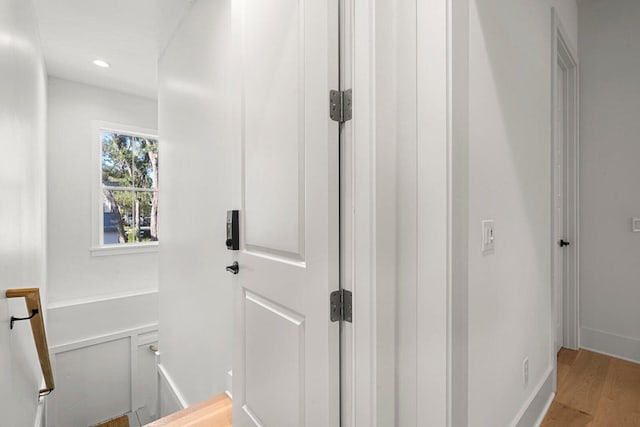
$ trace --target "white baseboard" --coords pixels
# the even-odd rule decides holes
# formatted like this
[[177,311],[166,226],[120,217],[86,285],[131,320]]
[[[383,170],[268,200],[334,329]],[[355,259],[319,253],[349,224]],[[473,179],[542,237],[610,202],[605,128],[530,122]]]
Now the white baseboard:
[[512,427],[539,427],[552,402],[555,395],[553,388],[553,379],[554,371],[551,365],[545,373],[543,377],[534,390],[532,394],[511,424]]
[[581,348],[621,359],[636,363],[640,363],[640,339],[622,336],[598,330],[583,327],[580,331],[580,346]]
[[173,403],[172,407],[168,408],[161,408],[161,416],[165,416],[169,414],[188,407],[188,403],[169,374],[164,366],[161,363],[157,365],[158,371],[160,391],[160,397],[161,402],[166,403],[164,391],[168,391]]
[[227,373],[226,384],[226,388],[225,392],[230,399],[233,399],[232,394],[232,370],[229,370]]
[[[46,427],[45,414],[45,407],[46,397],[39,397],[36,412],[34,423],[34,427]],[[47,386],[43,378],[40,389],[43,389]]]

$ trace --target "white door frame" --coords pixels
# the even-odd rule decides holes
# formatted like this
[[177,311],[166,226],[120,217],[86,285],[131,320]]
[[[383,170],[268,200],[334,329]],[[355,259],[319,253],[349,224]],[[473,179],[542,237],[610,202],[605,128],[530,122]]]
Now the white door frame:
[[556,10],[552,8],[551,82],[551,162],[552,166],[551,217],[552,246],[551,257],[551,286],[552,302],[551,317],[553,358],[555,362],[556,322],[556,307],[555,288],[553,273],[556,262],[554,247],[558,244],[553,234],[555,229],[554,190],[558,178],[553,165],[557,138],[555,122],[557,106],[558,85],[557,70],[558,64],[566,74],[565,95],[563,104],[566,127],[564,170],[565,188],[564,199],[565,237],[571,244],[565,254],[565,273],[563,307],[564,319],[563,324],[564,346],[571,349],[579,349],[579,251],[580,247],[579,232],[579,69],[577,53],[569,40]]
[[[394,38],[396,24],[396,0],[345,0],[349,5],[347,32],[352,50],[347,52],[353,93],[353,121],[347,125],[342,143],[351,143],[351,171],[342,169],[351,178],[350,269],[353,291],[353,321],[346,344],[351,354],[342,367],[342,375],[349,375],[350,396],[341,402],[349,407],[348,419],[343,419],[341,425],[351,427],[385,427],[395,416],[395,354],[394,330],[396,319],[395,283],[397,262],[395,248],[396,205],[393,192],[403,191],[388,183],[395,180],[395,156],[397,108],[395,72],[397,50],[403,44]],[[452,311],[452,270],[461,268],[452,261],[452,177],[453,117],[452,72],[453,43],[453,19],[466,31],[463,16],[453,12],[455,0],[440,0],[416,3],[416,44],[417,102],[415,106],[418,183],[416,214],[419,219],[416,236],[418,263],[416,270],[418,291],[415,303],[420,309],[416,321],[416,400],[420,403],[416,409],[417,425],[451,425],[451,385]]]

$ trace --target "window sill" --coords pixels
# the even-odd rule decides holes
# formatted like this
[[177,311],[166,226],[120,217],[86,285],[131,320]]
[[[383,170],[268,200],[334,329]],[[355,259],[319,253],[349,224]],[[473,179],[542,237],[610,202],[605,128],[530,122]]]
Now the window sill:
[[148,253],[157,253],[159,250],[159,242],[153,242],[151,243],[128,244],[118,245],[113,245],[99,246],[90,248],[91,256],[105,256],[124,255]]

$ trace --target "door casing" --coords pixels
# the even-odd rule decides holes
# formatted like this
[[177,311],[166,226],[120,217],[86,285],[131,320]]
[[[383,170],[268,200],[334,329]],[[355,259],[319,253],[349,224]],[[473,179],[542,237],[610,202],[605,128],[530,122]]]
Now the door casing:
[[[576,51],[571,45],[555,7],[552,11],[551,123],[555,124],[558,112],[556,99],[559,95],[563,97],[562,108],[564,137],[560,139],[555,125],[551,125],[551,163],[552,167],[551,210],[552,237],[551,260],[551,323],[552,331],[551,336],[554,352],[552,360],[556,360],[555,349],[558,302],[555,296],[557,291],[554,281],[553,272],[558,262],[555,249],[558,244],[555,234],[555,197],[554,190],[560,179],[564,181],[564,197],[563,216],[565,237],[571,244],[564,253],[564,283],[562,307],[563,318],[563,346],[572,349],[579,349],[579,251],[580,247],[579,232],[579,66]],[[564,151],[563,176],[558,176],[553,166],[556,148]],[[558,66],[565,77],[562,85],[558,80]],[[565,147],[556,147],[557,143],[562,143]],[[557,92],[563,88],[563,95]]]

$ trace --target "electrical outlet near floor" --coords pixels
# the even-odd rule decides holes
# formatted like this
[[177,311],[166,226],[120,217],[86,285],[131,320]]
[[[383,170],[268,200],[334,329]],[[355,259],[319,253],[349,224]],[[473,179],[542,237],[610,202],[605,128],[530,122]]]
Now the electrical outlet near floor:
[[522,364],[522,376],[523,386],[527,386],[528,385],[529,375],[529,361],[528,357],[525,357]]

